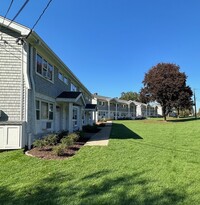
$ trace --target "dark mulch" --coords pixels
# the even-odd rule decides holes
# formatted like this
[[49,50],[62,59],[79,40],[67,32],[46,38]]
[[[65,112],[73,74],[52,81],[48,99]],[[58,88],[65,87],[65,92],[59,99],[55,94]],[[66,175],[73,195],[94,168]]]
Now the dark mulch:
[[25,153],[32,156],[44,159],[48,159],[59,160],[67,159],[75,155],[78,150],[88,141],[90,137],[81,137],[75,144],[66,149],[65,150],[63,156],[57,156],[52,150],[53,147],[52,146],[46,147],[41,150],[40,148],[34,148]]

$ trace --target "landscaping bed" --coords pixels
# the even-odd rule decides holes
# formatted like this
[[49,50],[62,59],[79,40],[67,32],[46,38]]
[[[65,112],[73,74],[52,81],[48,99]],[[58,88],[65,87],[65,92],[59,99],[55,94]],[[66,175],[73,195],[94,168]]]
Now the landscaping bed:
[[88,141],[93,134],[99,131],[102,125],[98,125],[94,124],[95,125],[89,125],[83,126],[83,131],[79,131],[72,133],[68,133],[68,131],[63,131],[59,133],[55,134],[48,134],[39,139],[36,139],[33,143],[33,148],[25,153],[27,154],[25,155],[46,159],[65,159],[74,156],[79,149]]
[[47,146],[42,149],[37,147],[35,147],[32,149],[26,152],[27,155],[30,156],[46,159],[62,160],[65,159],[69,158],[75,155],[78,150],[91,138],[89,137],[80,137],[74,144],[70,146],[65,148],[63,154],[61,156],[57,155],[53,152],[53,147],[55,146]]

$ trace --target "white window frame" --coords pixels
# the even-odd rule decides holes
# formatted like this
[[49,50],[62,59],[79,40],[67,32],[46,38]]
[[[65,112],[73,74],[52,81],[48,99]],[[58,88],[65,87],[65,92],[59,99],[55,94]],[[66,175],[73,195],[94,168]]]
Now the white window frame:
[[77,107],[73,107],[73,117],[72,115],[73,118],[72,119],[73,123],[73,127],[77,127],[78,125],[78,108]]
[[[35,69],[37,74],[47,80],[53,83],[54,81],[54,66],[51,64],[38,53],[36,55],[36,69]],[[38,72],[38,65],[37,67],[38,63],[37,65],[38,59],[39,56],[42,60],[42,65],[41,72],[42,73]]]
[[[40,120],[40,111],[41,113],[40,105],[40,101],[38,100],[36,100],[36,120]],[[38,106],[37,107],[37,105],[38,105]]]
[[60,80],[67,85],[68,85],[68,78],[60,72],[58,72],[58,79]]
[[[36,100],[36,120],[41,120],[43,121],[45,120],[49,121],[53,121],[54,119],[54,104],[46,101],[40,100]],[[44,118],[42,115],[43,112],[42,107],[42,103],[45,104],[47,104],[47,110],[46,108],[47,114],[46,112],[47,117]],[[37,112],[39,112],[39,119],[37,117]],[[39,103],[38,106],[39,104],[39,108],[37,107],[37,103]]]
[[77,92],[75,91],[77,91],[77,87],[72,83],[71,84],[71,91]]

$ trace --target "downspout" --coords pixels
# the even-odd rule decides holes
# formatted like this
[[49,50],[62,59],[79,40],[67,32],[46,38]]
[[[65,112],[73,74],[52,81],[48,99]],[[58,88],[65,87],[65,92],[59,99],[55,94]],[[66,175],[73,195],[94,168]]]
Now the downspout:
[[[29,44],[30,45],[29,48],[29,71],[30,79],[32,87],[32,97],[33,101],[28,103],[33,104],[31,105],[34,114],[35,112],[36,108],[35,101],[35,85],[33,75],[34,68],[33,61],[34,60],[33,57],[33,47]],[[28,149],[30,149],[32,144],[32,140],[33,134],[31,131],[28,136]],[[33,113],[34,119],[32,119],[32,123],[33,122],[31,126],[32,126],[32,130],[33,130],[35,134],[35,113],[34,115]]]
[[22,126],[21,141],[21,146],[27,145],[25,144],[27,143],[25,140],[23,136],[26,136],[27,134],[27,122],[28,116],[27,118],[28,95],[28,91],[30,88],[30,83],[28,73],[28,66],[29,68],[28,61],[28,43],[24,41],[21,42],[21,44],[17,41],[15,42],[19,45],[21,45],[21,54],[22,52],[21,59],[21,65],[22,69],[21,74],[21,90],[20,115],[20,121],[22,122]]

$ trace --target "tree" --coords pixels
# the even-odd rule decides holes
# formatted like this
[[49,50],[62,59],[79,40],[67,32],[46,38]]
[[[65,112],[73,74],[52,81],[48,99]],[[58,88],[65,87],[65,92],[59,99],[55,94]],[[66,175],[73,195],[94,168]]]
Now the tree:
[[122,92],[121,95],[120,99],[130,101],[128,100],[139,101],[139,94],[136,92],[128,91],[130,92]]
[[178,99],[175,101],[174,106],[177,110],[178,116],[180,115],[180,111],[187,111],[185,110],[189,111],[192,110],[193,101],[192,100],[193,93],[190,87],[188,86],[187,86],[183,88],[184,89],[180,91]]
[[187,99],[191,99],[190,95],[191,88],[189,92],[189,86],[186,86],[186,81],[187,77],[185,73],[180,72],[180,67],[174,64],[168,63],[160,63],[155,66],[152,67],[145,75],[143,82],[144,87],[141,89],[140,96],[144,97],[143,101],[146,100],[147,102],[152,101],[156,101],[161,104],[164,119],[166,120],[166,117],[172,109],[176,106],[180,108],[183,104],[180,105],[180,98],[187,94],[185,93],[190,93],[188,97]]

